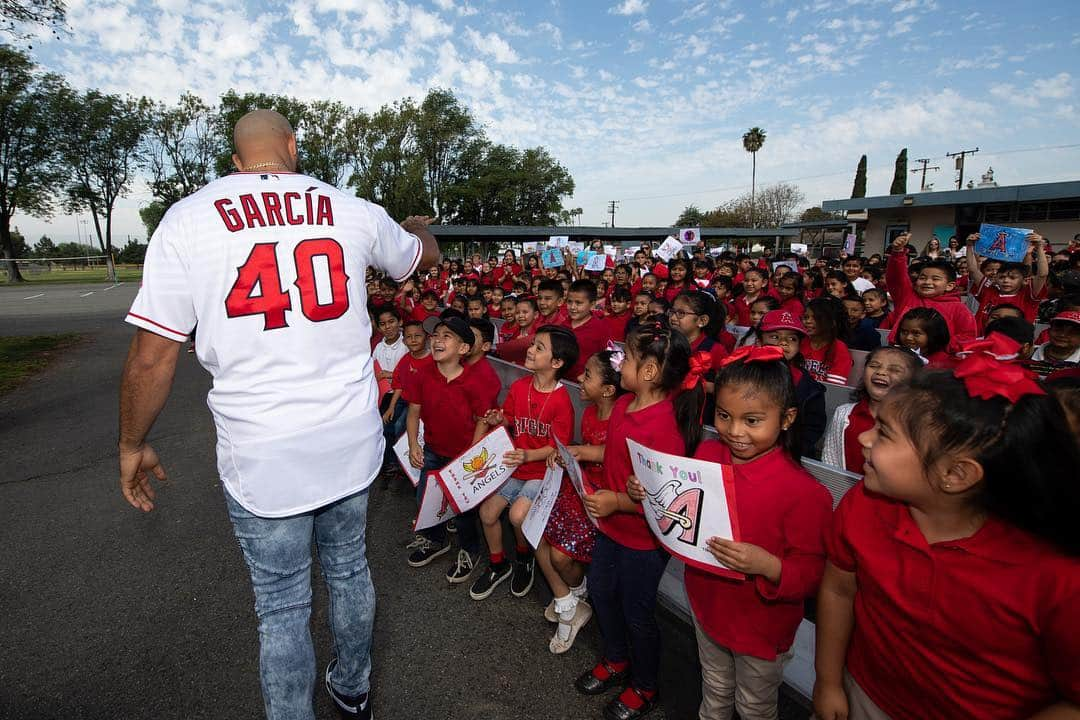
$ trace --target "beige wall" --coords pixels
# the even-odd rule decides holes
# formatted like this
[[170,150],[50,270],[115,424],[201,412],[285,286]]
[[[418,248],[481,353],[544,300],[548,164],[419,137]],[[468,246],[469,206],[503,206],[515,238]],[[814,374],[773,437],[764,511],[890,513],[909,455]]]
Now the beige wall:
[[[921,251],[930,239],[934,227],[938,225],[953,225],[955,221],[955,211],[953,206],[919,207],[870,210],[864,233],[864,256],[883,252],[885,232],[888,226],[906,224],[913,235],[913,246]],[[1080,219],[1069,221],[1047,221],[1030,224],[1031,227],[1050,239],[1054,248],[1060,248],[1068,244],[1074,235],[1080,232]],[[1019,223],[1003,223],[1009,226],[1024,226]]]

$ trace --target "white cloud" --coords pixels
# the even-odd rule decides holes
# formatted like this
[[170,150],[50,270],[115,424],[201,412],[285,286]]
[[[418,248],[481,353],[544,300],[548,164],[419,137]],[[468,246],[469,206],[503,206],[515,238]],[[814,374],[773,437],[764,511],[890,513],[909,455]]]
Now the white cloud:
[[601,69],[598,72],[598,76],[600,80],[605,82],[609,82],[615,79],[615,75],[605,70]]
[[643,50],[645,46],[644,43],[638,40],[632,39],[627,45],[625,52],[627,54],[632,54]]
[[409,9],[409,24],[412,31],[418,38],[425,41],[450,34],[454,27],[446,22],[439,15],[428,12],[417,6]]
[[493,32],[485,35],[471,28],[466,28],[465,35],[476,50],[482,54],[490,56],[498,63],[507,64],[514,64],[520,62],[520,58],[508,42]]
[[542,22],[536,27],[539,34],[550,37],[553,45],[557,49],[562,49],[563,37],[560,28],[549,22]]
[[708,4],[704,1],[688,8],[669,22],[675,24],[687,20],[699,18],[707,14],[708,10]]
[[893,24],[887,34],[889,37],[893,37],[910,32],[917,19],[916,15],[907,15],[893,23]]
[[657,81],[639,76],[634,78],[633,83],[643,89],[649,89],[657,87],[660,83]]
[[609,8],[608,12],[612,14],[625,15],[643,14],[647,11],[648,3],[646,0],[623,0],[623,2]]
[[652,27],[648,19],[643,18],[632,25],[632,30],[639,32],[647,32],[651,31]]

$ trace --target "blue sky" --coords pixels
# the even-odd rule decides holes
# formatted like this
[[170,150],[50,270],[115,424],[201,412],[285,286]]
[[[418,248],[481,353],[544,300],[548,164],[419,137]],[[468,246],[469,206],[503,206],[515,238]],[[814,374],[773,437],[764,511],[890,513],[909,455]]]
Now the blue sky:
[[[607,200],[620,200],[617,225],[667,225],[687,203],[707,209],[750,188],[750,159],[741,146],[741,133],[755,124],[767,130],[768,139],[758,157],[758,185],[784,180],[798,183],[810,204],[848,195],[859,155],[869,155],[869,194],[886,194],[896,153],[906,145],[911,158],[929,157],[943,170],[929,177],[938,189],[949,188],[954,174],[945,152],[980,147],[965,171],[972,178],[992,164],[1001,185],[1077,178],[1080,162],[1080,5],[1074,1],[816,0],[789,3],[692,0],[641,0],[504,2],[493,0],[315,0],[292,3],[101,0],[68,0],[72,37],[35,39],[34,59],[80,86],[174,101],[183,90],[213,100],[227,89],[284,93],[307,99],[330,98],[368,109],[438,86],[451,88],[467,102],[493,139],[521,146],[546,145],[572,172],[578,189],[567,205],[583,207],[582,224],[603,223]],[[58,241],[74,238],[76,220],[58,215],[50,224],[21,216],[15,222],[33,242],[44,231]],[[136,209],[151,197],[143,185],[122,202],[117,215],[118,235],[144,236]]]

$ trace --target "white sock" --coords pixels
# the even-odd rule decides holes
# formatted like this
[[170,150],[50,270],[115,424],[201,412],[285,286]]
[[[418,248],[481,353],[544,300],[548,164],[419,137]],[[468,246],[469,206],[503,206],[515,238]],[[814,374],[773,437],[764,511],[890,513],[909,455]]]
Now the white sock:
[[559,624],[557,630],[557,634],[560,639],[564,641],[569,640],[571,629],[571,623],[576,613],[576,608],[578,603],[578,599],[572,592],[564,597],[555,599],[555,607],[559,620]]
[[571,587],[570,590],[573,595],[580,600],[587,597],[587,578],[583,577],[580,585],[575,587]]

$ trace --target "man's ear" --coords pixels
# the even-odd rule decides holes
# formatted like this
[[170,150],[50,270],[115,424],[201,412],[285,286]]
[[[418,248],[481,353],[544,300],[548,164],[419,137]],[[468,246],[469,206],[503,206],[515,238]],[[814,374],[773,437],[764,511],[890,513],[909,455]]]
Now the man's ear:
[[232,154],[232,160],[233,164],[238,171],[244,171],[244,166],[238,154]]

